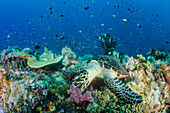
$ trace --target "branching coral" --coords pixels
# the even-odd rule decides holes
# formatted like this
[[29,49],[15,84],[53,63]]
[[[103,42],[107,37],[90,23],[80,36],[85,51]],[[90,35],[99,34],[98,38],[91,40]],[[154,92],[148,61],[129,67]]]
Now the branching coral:
[[101,34],[103,35],[98,35],[98,40],[100,44],[98,45],[100,46],[105,50],[105,54],[108,55],[112,55],[117,45],[117,43],[118,42],[114,41],[113,37],[110,36],[110,34]]
[[62,64],[65,66],[67,66],[71,64],[71,60],[76,59],[76,55],[71,49],[66,46],[66,48],[65,46],[62,50],[62,54],[64,58]]
[[135,63],[133,59],[133,57],[129,57],[131,58],[128,58],[128,60],[126,64],[125,65],[125,69],[129,70],[130,71],[135,69]]

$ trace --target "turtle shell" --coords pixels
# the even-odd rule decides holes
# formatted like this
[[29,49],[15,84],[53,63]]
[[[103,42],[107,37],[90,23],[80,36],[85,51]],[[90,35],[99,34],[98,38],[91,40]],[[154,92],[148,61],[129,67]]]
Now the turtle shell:
[[98,61],[101,66],[102,67],[108,69],[112,69],[112,70],[117,72],[118,74],[123,75],[128,75],[128,73],[124,68],[122,65],[117,59],[112,56],[102,55],[98,55],[92,58],[92,60],[94,60]]

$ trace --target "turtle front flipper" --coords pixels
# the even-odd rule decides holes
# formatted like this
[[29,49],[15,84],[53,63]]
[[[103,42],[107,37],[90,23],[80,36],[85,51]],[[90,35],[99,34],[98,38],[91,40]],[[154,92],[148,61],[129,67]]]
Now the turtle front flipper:
[[102,69],[99,64],[96,60],[92,60],[84,69],[84,70],[81,71],[76,75],[75,76],[72,80],[72,84],[76,87],[79,87],[84,91],[96,76],[100,75],[102,71]]
[[118,98],[118,99],[127,103],[132,103],[130,104],[135,103],[141,103],[143,101],[142,96],[135,93],[127,86],[120,80],[116,77],[112,76],[116,73],[112,72],[114,71],[106,70],[104,74],[105,74],[105,81],[107,85],[107,86]]

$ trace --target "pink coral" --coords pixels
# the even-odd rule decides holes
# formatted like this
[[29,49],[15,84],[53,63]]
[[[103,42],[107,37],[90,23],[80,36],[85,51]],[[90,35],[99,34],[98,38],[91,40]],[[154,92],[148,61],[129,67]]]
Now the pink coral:
[[95,99],[92,98],[91,93],[92,92],[88,91],[84,94],[82,96],[82,91],[78,88],[76,88],[72,85],[70,85],[70,90],[66,91],[69,92],[67,93],[71,95],[70,96],[74,101],[75,103],[80,104],[84,101],[94,102],[92,101]]

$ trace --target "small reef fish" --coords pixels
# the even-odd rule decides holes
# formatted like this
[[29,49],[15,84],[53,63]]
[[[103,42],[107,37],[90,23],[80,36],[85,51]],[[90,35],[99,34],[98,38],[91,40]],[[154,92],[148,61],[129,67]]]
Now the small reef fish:
[[79,64],[79,62],[78,61],[74,59],[70,59],[69,62],[72,64]]
[[62,15],[61,13],[60,17],[64,17],[63,13]]
[[39,44],[38,46],[37,44],[34,48],[34,50],[36,50],[40,48]]
[[27,55],[21,62],[21,66],[22,70],[24,67],[25,69],[28,64],[26,63],[30,60],[29,59]]
[[89,7],[84,7],[85,10],[89,9]]
[[154,49],[150,49],[150,54],[154,54],[152,55],[157,56],[159,55],[158,51]]
[[169,44],[169,41],[166,41],[166,44]]
[[52,10],[52,7],[50,7],[50,10]]
[[65,37],[61,36],[59,39],[63,40]]

